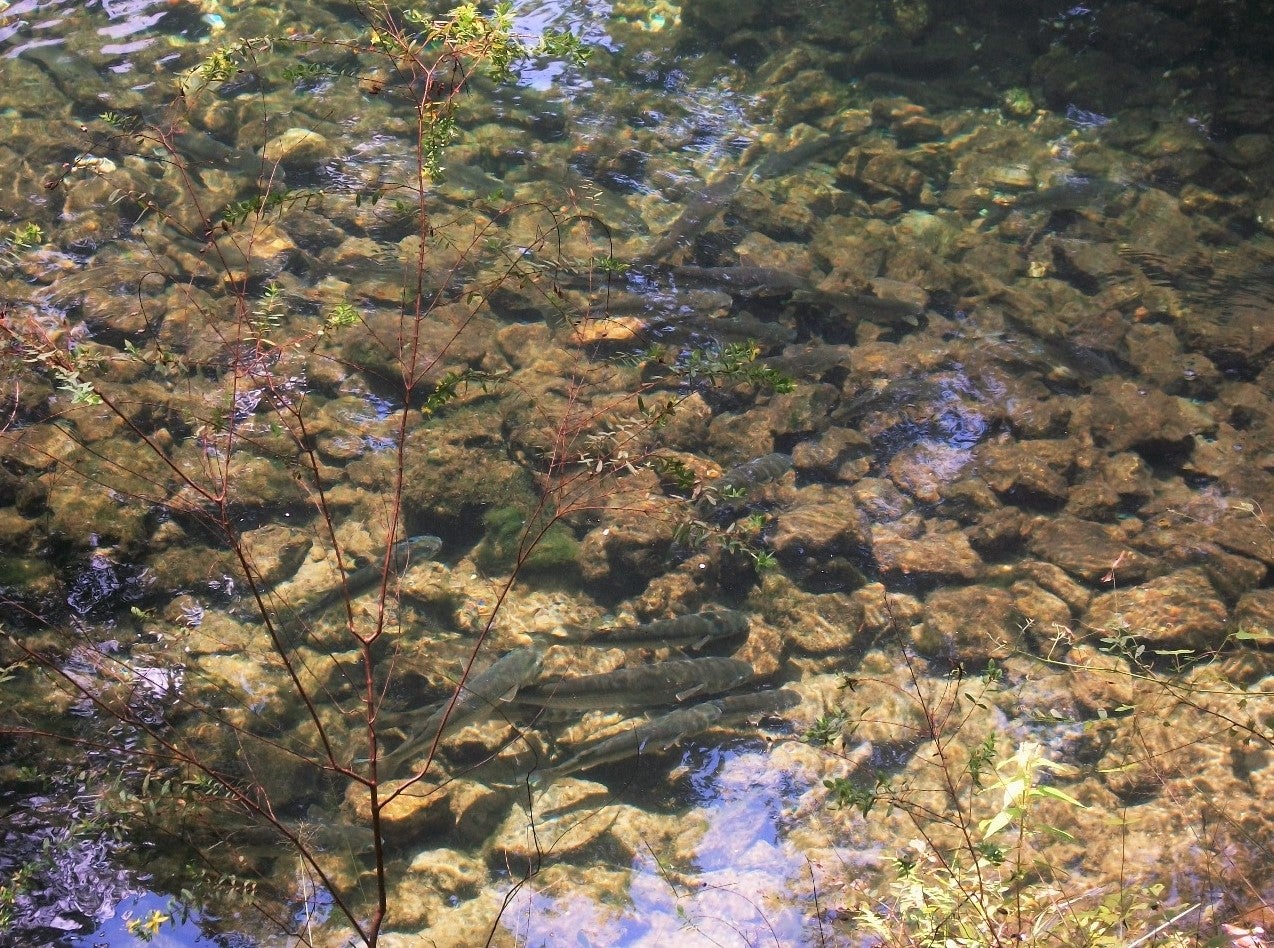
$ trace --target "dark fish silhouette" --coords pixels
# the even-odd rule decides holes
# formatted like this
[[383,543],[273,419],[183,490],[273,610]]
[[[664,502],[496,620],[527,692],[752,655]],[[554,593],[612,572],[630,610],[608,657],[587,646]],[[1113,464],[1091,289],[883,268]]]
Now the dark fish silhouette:
[[592,675],[561,678],[539,683],[518,693],[515,700],[520,704],[551,708],[609,709],[647,707],[678,703],[694,697],[727,691],[751,680],[755,670],[746,662],[729,658],[706,657],[662,662]]
[[648,623],[633,628],[600,630],[587,635],[585,642],[600,646],[647,646],[654,647],[676,645],[698,650],[713,640],[746,634],[749,620],[745,614],[731,610],[712,610]]
[[729,723],[746,720],[753,720],[798,706],[802,699],[800,694],[790,689],[778,689],[728,696],[711,701],[720,711],[719,723]]
[[[299,618],[312,618],[320,615],[347,598],[351,599],[379,584],[383,576],[384,564],[377,559],[348,573],[344,585],[340,584],[301,603],[293,611]],[[442,545],[441,539],[432,535],[419,535],[395,544],[392,551],[390,567],[393,574],[400,574],[412,560],[429,559],[436,555]]]
[[538,672],[544,656],[540,649],[530,647],[511,651],[461,685],[457,697],[445,702],[427,718],[416,733],[385,758],[392,766],[408,762],[429,750],[436,741],[444,738],[470,722],[498,713],[501,705],[510,701],[524,683]]
[[663,751],[684,739],[709,729],[720,719],[721,713],[715,702],[707,702],[690,707],[678,709],[591,745],[562,763],[531,775],[531,784],[540,786],[577,771],[623,760],[644,754]]
[[716,486],[720,493],[734,493],[777,480],[786,474],[793,466],[792,456],[776,452],[767,454],[736,466],[725,472]]
[[649,753],[661,752],[685,739],[696,735],[717,725],[760,717],[793,707],[800,703],[802,697],[794,691],[783,689],[720,698],[673,711],[589,746],[565,761],[534,774],[531,779],[533,785],[543,785],[571,773]]
[[786,174],[798,166],[832,149],[845,146],[852,138],[847,134],[832,134],[804,142],[788,150],[768,155],[746,169],[727,172],[709,184],[695,196],[665,234],[648,250],[637,258],[637,264],[644,265],[660,261],[680,246],[688,244],[708,227],[711,223],[732,201],[742,186],[750,179],[764,180]]

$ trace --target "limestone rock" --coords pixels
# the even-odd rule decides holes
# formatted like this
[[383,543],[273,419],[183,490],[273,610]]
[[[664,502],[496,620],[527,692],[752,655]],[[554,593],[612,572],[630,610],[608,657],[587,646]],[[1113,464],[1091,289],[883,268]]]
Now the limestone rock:
[[1018,581],[1013,584],[1010,590],[1014,599],[1015,608],[1030,624],[1029,628],[1034,639],[1043,646],[1058,636],[1066,634],[1072,623],[1072,614],[1070,608],[1063,600],[1030,581]]
[[1089,410],[1090,425],[1094,438],[1114,451],[1136,450],[1159,454],[1181,449],[1195,435],[1211,431],[1216,425],[1201,409],[1185,399],[1179,398],[1128,380],[1106,379],[1094,385]]
[[1033,553],[1090,583],[1096,583],[1113,570],[1117,579],[1123,583],[1138,582],[1149,574],[1154,565],[1148,558],[1132,549],[1122,532],[1114,527],[1069,517],[1058,517],[1038,520],[1030,532],[1029,547]]
[[1061,568],[1051,563],[1030,560],[1019,563],[1018,573],[1059,598],[1074,612],[1079,613],[1086,609],[1092,597],[1092,593],[1085,587],[1076,581]]
[[897,486],[923,503],[935,503],[941,499],[945,486],[958,480],[972,460],[972,455],[968,450],[940,443],[926,441],[898,452],[890,462],[888,468],[889,477]]
[[294,167],[310,167],[336,154],[335,146],[328,138],[317,132],[304,128],[294,127],[286,130],[266,143],[263,150],[263,157],[266,162],[283,164]]
[[293,575],[304,560],[313,543],[309,532],[276,525],[268,525],[245,533],[241,537],[247,558],[257,572],[260,582],[270,587]]
[[958,663],[980,666],[990,659],[1004,660],[1020,648],[1019,621],[1012,596],[1005,590],[988,586],[937,589],[926,599],[924,623],[912,630],[911,643],[923,654]]
[[1228,617],[1226,608],[1201,568],[1188,568],[1127,588],[1096,596],[1084,617],[1083,625],[1094,630],[1126,631],[1153,646],[1192,648],[1202,650],[1220,647]]
[[[776,630],[784,646],[788,645],[805,654],[842,656],[851,650],[857,638],[862,622],[862,606],[843,593],[813,594],[801,589],[781,572],[768,572],[762,578],[760,586],[749,599],[749,606],[755,608],[764,619],[764,628]],[[736,657],[747,660],[758,632],[754,631],[746,648],[736,653]],[[758,674],[766,673],[753,662]],[[774,657],[782,657],[784,651],[779,649]]]
[[1068,481],[1075,464],[1076,445],[1068,440],[1039,439],[1019,441],[1005,441],[980,445],[977,451],[978,470],[983,478],[997,493],[1015,498],[1035,498],[1055,502],[1065,500],[1068,488]]
[[537,799],[534,814],[528,813],[521,803],[515,805],[497,831],[492,844],[493,850],[502,861],[509,860],[515,865],[536,865],[544,852],[550,852],[556,857],[562,857],[588,847],[608,832],[618,814],[616,808],[608,805],[610,791],[604,785],[574,778],[564,778],[551,783]]
[[665,571],[667,551],[673,539],[673,526],[661,518],[634,518],[600,527],[587,534],[581,543],[578,560],[584,579],[589,582],[604,582],[617,575],[623,575],[625,584],[636,578],[649,579],[658,576]]
[[[382,800],[395,793],[399,794],[381,808],[381,820],[386,832],[401,840],[417,837],[429,828],[445,826],[449,822],[448,797],[455,787],[452,783],[434,781],[427,778],[409,784],[405,780],[388,781],[381,786],[379,795]],[[365,787],[351,782],[346,792],[345,805],[353,821],[359,825],[371,825],[371,801]]]
[[816,486],[798,492],[794,505],[780,515],[770,544],[781,559],[811,556],[822,557],[839,554],[860,558],[871,549],[871,535],[866,516],[859,511],[845,490]]
[[879,567],[883,573],[905,576],[926,581],[972,580],[978,578],[984,570],[982,559],[973,549],[964,533],[957,530],[929,533],[914,539],[902,536],[885,526],[873,526],[872,531],[872,547]]
[[1256,643],[1266,646],[1274,645],[1274,589],[1259,589],[1248,592],[1242,596],[1235,609],[1232,621],[1233,628],[1253,636]]

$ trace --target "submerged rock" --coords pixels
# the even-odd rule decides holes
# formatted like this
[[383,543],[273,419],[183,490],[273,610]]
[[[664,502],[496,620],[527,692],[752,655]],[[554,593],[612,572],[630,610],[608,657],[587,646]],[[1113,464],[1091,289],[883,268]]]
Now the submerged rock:
[[1075,469],[1079,445],[1070,440],[1038,440],[1006,440],[980,445],[977,451],[978,472],[997,493],[1019,501],[1039,500],[1057,503],[1067,499],[1070,478]]
[[793,505],[779,516],[770,544],[780,558],[788,561],[811,556],[821,559],[836,555],[847,555],[855,559],[863,557],[871,549],[871,536],[865,515],[858,509],[843,488],[839,490],[820,486],[812,486],[797,492]]
[[1257,644],[1265,646],[1274,645],[1274,590],[1262,589],[1246,593],[1239,601],[1235,609],[1232,622],[1234,630],[1250,637]]
[[911,641],[920,653],[955,663],[979,667],[992,659],[1003,660],[1021,649],[1020,620],[1013,597],[1006,590],[987,586],[972,586],[961,588],[936,590],[926,599],[924,622],[911,630]]
[[1083,619],[1085,627],[1114,634],[1128,633],[1152,646],[1181,647],[1204,651],[1221,647],[1229,613],[1202,569],[1190,568],[1151,580],[1143,584],[1103,594],[1094,599]]
[[1108,574],[1122,582],[1138,582],[1151,572],[1153,564],[1148,558],[1133,549],[1124,533],[1115,527],[1064,516],[1037,520],[1030,533],[1028,544],[1033,553],[1087,582],[1095,584]]
[[1092,432],[1099,442],[1116,452],[1133,449],[1155,458],[1187,448],[1192,436],[1212,431],[1216,424],[1199,407],[1184,399],[1171,396],[1128,380],[1111,379],[1095,385],[1090,403],[1089,416]]
[[904,578],[925,582],[966,581],[978,578],[984,570],[982,559],[971,546],[965,533],[958,530],[935,531],[916,538],[908,538],[885,526],[879,525],[872,528],[872,547],[878,567],[886,576]]
[[573,778],[563,778],[552,783],[536,798],[534,812],[528,812],[522,804],[515,804],[497,831],[491,844],[494,853],[518,866],[535,867],[544,853],[551,852],[557,857],[567,856],[588,847],[606,834],[618,815],[616,807],[610,805],[611,793],[606,785]]

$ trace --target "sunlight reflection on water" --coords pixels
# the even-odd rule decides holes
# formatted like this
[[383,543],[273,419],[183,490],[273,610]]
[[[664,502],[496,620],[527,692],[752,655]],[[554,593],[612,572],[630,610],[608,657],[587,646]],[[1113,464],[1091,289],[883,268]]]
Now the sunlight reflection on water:
[[686,755],[697,761],[687,777],[698,803],[684,818],[688,825],[697,815],[706,821],[706,830],[696,846],[686,871],[661,864],[665,854],[644,850],[634,860],[624,908],[615,914],[605,903],[613,904],[619,893],[599,892],[593,896],[577,891],[558,896],[535,890],[534,882],[515,897],[504,922],[528,947],[569,944],[629,946],[790,945],[807,943],[816,924],[801,899],[806,860],[784,834],[783,815],[808,788],[772,765],[766,748],[750,743],[728,749],[712,748]]

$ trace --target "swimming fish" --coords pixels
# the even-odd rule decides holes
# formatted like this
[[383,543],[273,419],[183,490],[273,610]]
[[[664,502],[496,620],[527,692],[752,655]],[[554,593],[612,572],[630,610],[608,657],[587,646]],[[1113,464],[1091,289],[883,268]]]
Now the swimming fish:
[[540,786],[573,772],[627,759],[639,755],[663,751],[684,739],[709,729],[719,720],[721,713],[715,702],[706,702],[686,708],[678,709],[633,728],[604,739],[584,749],[566,761],[533,774],[530,779],[532,785]]
[[1072,175],[1063,178],[1049,186],[1004,198],[996,198],[985,212],[983,217],[991,224],[998,223],[1015,210],[1028,212],[1045,211],[1052,213],[1060,211],[1080,211],[1092,208],[1101,209],[1136,188],[1136,184],[1112,178]]
[[714,640],[745,634],[748,630],[748,617],[743,613],[732,610],[711,610],[703,612],[650,622],[636,627],[594,631],[583,640],[598,646],[645,646],[656,647],[677,645],[697,650]]
[[[348,573],[343,585],[339,584],[298,605],[294,610],[297,617],[312,619],[345,600],[347,596],[351,599],[379,584],[383,576],[383,562],[377,559]],[[431,559],[441,549],[442,541],[439,537],[431,535],[418,535],[396,543],[392,549],[390,567],[394,575],[401,574],[412,560]]]
[[792,295],[793,302],[804,304],[820,310],[827,319],[835,319],[852,326],[864,321],[883,326],[907,325],[917,326],[924,311],[922,306],[910,301],[887,298],[867,294],[822,290],[817,288],[797,289]]
[[645,252],[637,257],[637,264],[642,265],[657,262],[669,254],[680,245],[688,244],[703,231],[734,198],[744,183],[751,175],[751,171],[732,171],[726,173],[709,184],[693,198],[682,213],[674,220],[666,234],[658,240]]
[[755,719],[786,710],[799,705],[802,699],[799,693],[790,689],[777,689],[728,696],[708,702],[717,707],[720,712],[719,724]]
[[590,745],[564,762],[538,772],[531,777],[532,785],[542,785],[574,772],[648,753],[663,751],[680,741],[722,724],[760,717],[793,707],[800,703],[802,697],[790,688],[723,697],[673,711],[633,728]]
[[434,743],[469,723],[497,712],[501,704],[510,701],[524,683],[539,671],[544,654],[539,648],[529,647],[513,650],[501,657],[489,667],[462,684],[456,697],[445,702],[425,720],[418,732],[385,757],[387,762],[406,762],[426,752]]
[[661,662],[599,674],[561,678],[539,683],[518,693],[515,700],[520,704],[551,708],[610,709],[644,707],[678,703],[693,697],[727,691],[749,681],[756,672],[747,662],[729,658],[706,657]]
[[668,268],[666,274],[661,273],[661,268],[649,268],[645,273],[652,279],[667,278],[682,286],[700,286],[723,291],[734,297],[749,299],[787,296],[800,292],[813,292],[813,285],[808,278],[794,271],[772,267],[748,266],[716,266],[712,267],[685,265]]
[[719,492],[726,494],[735,492],[777,480],[793,468],[793,462],[790,455],[775,452],[761,456],[752,460],[738,465],[726,471],[716,486]]
[[847,145],[851,139],[849,134],[836,133],[801,143],[790,149],[768,155],[746,169],[727,172],[709,184],[695,196],[669,228],[666,234],[644,253],[638,256],[637,263],[643,265],[660,261],[678,247],[690,243],[711,224],[721,211],[729,205],[744,184],[751,179],[763,180],[780,176],[831,149]]

